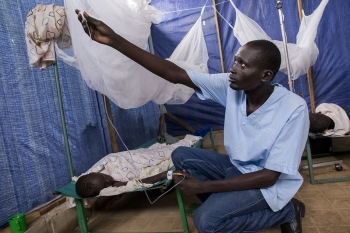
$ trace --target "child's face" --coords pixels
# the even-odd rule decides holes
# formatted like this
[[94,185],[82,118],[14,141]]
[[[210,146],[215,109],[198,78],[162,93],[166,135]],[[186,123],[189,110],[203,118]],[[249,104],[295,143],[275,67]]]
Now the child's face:
[[98,174],[102,177],[102,178],[104,182],[104,188],[111,186],[112,186],[112,185],[114,181],[114,180],[111,176],[101,173]]
[[111,176],[101,173],[90,173],[90,175],[92,178],[92,182],[96,188],[96,190],[101,191],[101,190],[110,186],[113,184],[114,180]]

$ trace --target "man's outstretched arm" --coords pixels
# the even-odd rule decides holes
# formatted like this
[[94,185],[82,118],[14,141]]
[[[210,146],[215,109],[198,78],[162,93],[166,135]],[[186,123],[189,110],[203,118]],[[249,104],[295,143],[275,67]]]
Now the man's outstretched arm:
[[79,10],[76,10],[77,15],[79,20],[82,24],[84,31],[94,40],[99,43],[107,45],[117,50],[134,61],[153,73],[161,77],[170,82],[182,84],[195,89],[199,89],[191,80],[188,76],[185,70],[181,68],[173,63],[164,59],[158,57],[136,46],[114,32],[111,28],[101,21],[94,18],[90,16],[85,12],[83,13],[84,19]]

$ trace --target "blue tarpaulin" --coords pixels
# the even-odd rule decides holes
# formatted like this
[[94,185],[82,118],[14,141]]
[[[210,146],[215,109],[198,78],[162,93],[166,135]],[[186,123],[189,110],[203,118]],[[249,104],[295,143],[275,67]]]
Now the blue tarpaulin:
[[[44,1],[26,0],[22,1],[3,1],[0,5],[0,76],[0,128],[1,132],[0,141],[1,194],[0,199],[0,228],[6,226],[8,217],[21,212],[26,212],[39,205],[53,199],[52,192],[70,181],[69,172],[61,124],[54,73],[52,66],[44,71],[29,67],[24,38],[24,25],[27,13],[38,4],[50,4],[63,5],[63,1]],[[77,70],[64,64],[58,59],[59,74],[70,148],[75,175],[81,174],[102,157],[111,152],[111,146],[102,96],[87,87]],[[315,41],[320,51],[319,56],[312,70],[316,106],[321,103],[334,103],[344,107],[350,107],[350,95],[348,91],[350,78],[350,62],[347,56],[350,50],[348,23],[350,19],[350,0],[331,0],[327,5],[320,23]],[[199,17],[201,7],[205,5],[206,0],[152,0],[151,4],[164,12],[162,24],[152,26],[152,36],[155,54],[164,58],[169,57],[177,45]],[[151,102],[140,108],[125,110],[112,105],[114,122],[127,147],[133,148],[156,136],[158,127],[159,107]],[[197,130],[204,128],[208,125],[217,130],[223,129],[225,112],[223,107],[211,101],[201,101],[193,95],[188,103],[181,105],[166,105],[167,109]],[[237,7],[245,14],[256,21],[272,39],[282,40],[278,14],[274,0],[234,0]],[[203,29],[209,53],[209,68],[211,74],[221,72],[219,50],[212,1],[208,1],[203,17]],[[233,35],[232,29],[218,16],[225,71],[228,72],[233,62],[233,57],[240,45]],[[300,24],[296,0],[283,1],[286,32],[289,43],[295,43],[297,32]],[[227,0],[217,0],[217,9],[233,25],[235,21],[235,10]],[[309,90],[305,74],[294,82],[295,92],[302,95],[310,106]],[[317,7],[321,0],[302,0],[303,8],[307,16]],[[168,133],[175,135],[188,133],[185,129],[169,120],[167,124]],[[280,72],[274,80],[288,88],[286,75]],[[118,139],[120,149],[125,150],[123,143]]]
[[[347,41],[350,35],[348,28],[348,23],[350,19],[350,0],[331,0],[327,5],[319,25],[315,42],[319,49],[319,56],[312,69],[313,86],[316,106],[322,103],[334,103],[343,107],[350,107],[350,95],[348,88],[350,81],[350,67],[347,55],[350,50],[350,45]],[[207,3],[207,7],[204,13],[204,21],[203,30],[208,49],[209,59],[208,64],[210,73],[216,73],[221,72],[219,57],[218,43],[215,25],[214,9],[212,7],[212,1],[199,0],[193,1],[179,0],[175,1],[167,0],[152,0],[151,4],[164,11],[163,22],[152,27],[152,37],[156,55],[166,58],[170,55],[180,41],[200,15],[201,7]],[[213,129],[223,129],[224,119],[224,109],[217,104],[210,101],[201,101],[194,96],[185,104],[180,106],[170,105],[165,106],[168,110],[191,126],[197,129],[203,128],[210,123]],[[261,0],[233,0],[238,9],[244,14],[257,22],[272,39],[282,41],[282,36],[278,11],[275,6],[277,1]],[[232,30],[226,22],[218,14],[218,22],[220,33],[225,73],[228,72],[233,63],[233,57],[241,45],[235,38]],[[300,24],[297,1],[293,0],[282,1],[283,5],[282,9],[284,16],[284,21],[288,43],[295,43]],[[216,6],[221,15],[233,26],[235,22],[235,10],[228,0],[216,0]],[[295,93],[302,95],[309,105],[310,109],[310,96],[306,74],[294,82]],[[319,5],[322,0],[303,0],[302,3],[305,14],[310,15]],[[180,135],[189,132],[168,118],[166,127],[174,135]],[[287,75],[279,71],[274,81],[289,89]],[[197,120],[200,115],[201,121]]]
[[[26,212],[53,199],[52,192],[70,182],[70,177],[62,128],[54,73],[53,66],[44,71],[29,67],[26,51],[24,28],[27,13],[38,4],[51,4],[52,1],[31,1],[3,1],[0,5],[0,19],[4,22],[0,24],[0,113],[0,167],[1,171],[0,182],[0,229],[7,225],[7,219],[14,214]],[[100,159],[112,151],[105,110],[102,95],[88,88],[76,69],[66,65],[58,59],[58,68],[69,143],[72,159],[74,175],[79,175],[84,172]],[[115,125],[128,148],[133,148],[155,137],[157,133],[159,114],[159,106],[149,103],[137,109],[124,110],[112,105],[112,111]],[[118,139],[120,150],[125,150],[123,143]],[[63,5],[63,1],[53,1],[56,5]]]

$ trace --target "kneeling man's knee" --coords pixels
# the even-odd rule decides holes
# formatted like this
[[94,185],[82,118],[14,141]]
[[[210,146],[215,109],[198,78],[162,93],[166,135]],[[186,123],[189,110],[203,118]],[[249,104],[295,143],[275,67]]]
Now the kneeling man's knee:
[[181,147],[177,147],[172,153],[171,156],[174,163],[176,162],[174,161],[181,161],[182,159],[182,158],[186,157],[186,151],[190,148],[183,146],[179,146]]
[[210,212],[206,211],[199,211],[197,210],[194,215],[193,218],[194,223],[198,231],[202,233],[213,232],[213,227],[214,229],[213,223],[213,219],[211,216]]

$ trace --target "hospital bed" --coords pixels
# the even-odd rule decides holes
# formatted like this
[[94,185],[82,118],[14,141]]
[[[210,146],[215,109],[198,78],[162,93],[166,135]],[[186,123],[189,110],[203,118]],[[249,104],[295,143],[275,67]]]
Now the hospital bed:
[[[60,188],[53,192],[54,195],[61,195],[74,198],[76,206],[76,210],[77,214],[80,231],[82,233],[93,233],[88,230],[87,218],[86,218],[84,210],[83,199],[78,196],[75,190],[75,182],[72,182]],[[177,200],[179,206],[180,214],[183,226],[183,231],[181,232],[188,233],[189,231],[188,224],[185,210],[181,193],[178,187],[175,187]],[[206,139],[209,138],[211,143],[211,147],[213,151],[216,151],[213,138],[211,130],[210,130],[198,141],[191,147],[198,148],[203,148],[203,144]],[[145,190],[158,189],[163,189],[171,184],[171,180],[163,180],[156,183],[152,186]],[[158,142],[157,137],[149,141],[134,149],[147,148],[154,144]],[[139,189],[135,191],[144,191],[144,189]],[[170,169],[174,170],[174,167]]]

